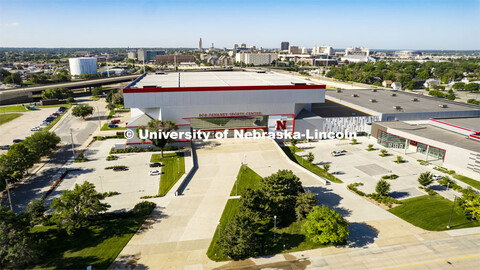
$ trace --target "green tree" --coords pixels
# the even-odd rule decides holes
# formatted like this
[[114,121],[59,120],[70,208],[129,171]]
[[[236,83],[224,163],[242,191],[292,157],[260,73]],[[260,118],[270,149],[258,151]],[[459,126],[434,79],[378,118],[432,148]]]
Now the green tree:
[[81,185],[75,184],[74,190],[67,190],[63,191],[59,198],[55,198],[50,206],[53,210],[53,217],[60,226],[66,229],[68,234],[72,234],[77,229],[83,226],[89,226],[92,217],[96,216],[105,211],[111,206],[106,203],[102,203],[101,200],[104,199],[104,195],[96,191],[95,186],[91,183],[86,181]]
[[308,162],[311,163],[314,161],[315,157],[313,153],[311,152],[309,152],[306,157]]
[[4,78],[3,83],[6,84],[14,84],[21,85],[23,81],[22,80],[21,76],[17,73],[12,73],[12,74]]
[[380,152],[381,152],[380,156],[384,157],[388,155],[388,151],[385,149],[381,149]]
[[329,169],[330,169],[330,165],[328,164],[323,164],[322,166],[324,171],[328,173]]
[[404,161],[402,157],[401,156],[397,156],[395,162],[398,164],[405,162]]
[[306,232],[307,237],[312,241],[316,243],[327,244],[342,244],[346,243],[346,239],[349,233],[347,221],[342,217],[335,211],[325,206],[315,206],[311,212],[307,215],[306,220],[303,226]]
[[72,97],[68,97],[66,100],[66,102],[70,104],[74,104],[75,103],[75,99]]
[[105,108],[111,111],[115,110],[115,105],[112,103],[107,103],[106,107]]
[[84,105],[78,105],[74,107],[71,114],[77,117],[81,117],[84,119],[88,116],[93,114],[93,107],[86,104]]
[[430,172],[424,172],[423,174],[422,172],[418,178],[418,180],[419,184],[425,187],[426,187],[432,183],[433,182],[432,175]]
[[453,93],[448,93],[450,94],[446,95],[446,99],[451,100],[455,100],[456,98],[455,94]]
[[390,190],[390,184],[386,181],[382,179],[377,182],[375,190],[379,195],[383,196],[387,196]]
[[368,144],[367,147],[367,149],[365,150],[369,151],[373,151],[374,150],[373,147],[375,145],[371,144]]
[[468,91],[472,91],[475,92],[479,90],[479,84],[475,83],[470,83],[466,85],[465,85],[464,89]]
[[26,212],[29,216],[30,224],[33,226],[40,223],[45,219],[44,214],[47,210],[47,207],[42,203],[44,202],[40,199],[33,199],[27,206]]
[[303,219],[305,218],[308,213],[312,211],[313,207],[317,204],[318,201],[313,193],[309,192],[304,192],[306,193],[300,193],[297,197],[295,206],[295,210],[296,216],[298,220]]
[[465,86],[465,83],[461,82],[456,82],[458,83],[454,83],[452,86],[452,89],[457,90],[463,90]]
[[252,213],[248,212],[242,212],[238,211],[228,224],[222,227],[218,240],[218,244],[226,255],[235,260],[256,256],[256,251],[262,244],[261,240],[258,234],[256,233],[258,228],[257,224],[252,216]]
[[52,75],[51,79],[55,82],[66,82],[71,81],[71,75],[67,73],[69,72],[66,70],[62,70]]
[[49,88],[51,89],[47,89],[42,92],[42,99],[65,99],[73,96],[73,91],[69,89],[65,88]]
[[353,145],[356,145],[357,143],[357,139],[353,139],[355,138],[351,139],[351,143],[349,144]]
[[[166,120],[165,121],[159,120],[151,120],[148,124],[148,128],[147,126],[148,131],[156,133],[161,132],[170,132],[178,130],[178,125],[177,127],[174,121]],[[165,139],[163,135],[161,138],[151,139],[152,145],[153,145],[161,149],[161,156],[164,157],[163,151],[167,143],[172,143],[174,140],[169,137]]]
[[291,150],[295,153],[296,151],[296,146],[298,142],[298,140],[296,139],[290,139],[290,143],[293,149]]
[[102,95],[103,91],[102,87],[95,87],[91,90],[92,96],[96,97],[100,97]]
[[23,214],[17,215],[0,204],[0,268],[5,269],[20,269],[25,268],[25,265],[34,261],[38,256],[38,251],[37,243],[31,239],[29,234],[30,226],[27,218]]
[[276,173],[261,179],[259,186],[259,189],[265,197],[265,209],[270,216],[278,216],[281,222],[287,220],[283,217],[293,214],[296,200],[296,198],[299,194],[304,192],[300,179],[290,170],[278,170]]
[[41,157],[50,154],[52,150],[56,148],[57,145],[61,140],[55,133],[47,131],[42,131],[34,133],[22,143],[28,148],[29,152],[36,156]]

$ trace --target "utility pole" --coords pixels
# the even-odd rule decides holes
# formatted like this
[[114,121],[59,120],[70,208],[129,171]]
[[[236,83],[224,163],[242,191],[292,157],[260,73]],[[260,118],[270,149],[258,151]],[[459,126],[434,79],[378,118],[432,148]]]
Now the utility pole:
[[74,145],[73,138],[72,129],[70,129],[71,140],[71,144],[73,155],[74,160],[75,158],[75,154]]
[[98,119],[99,129],[101,129],[100,113],[100,112],[98,108],[98,106],[95,108],[97,109]]
[[454,195],[454,199],[452,207],[450,216],[448,224],[446,227],[448,229],[450,229],[451,221],[455,205],[456,199],[456,195]]
[[8,181],[6,178],[5,180],[7,193],[9,201],[10,209],[13,213],[13,206],[11,201],[11,197],[8,185],[9,185]]

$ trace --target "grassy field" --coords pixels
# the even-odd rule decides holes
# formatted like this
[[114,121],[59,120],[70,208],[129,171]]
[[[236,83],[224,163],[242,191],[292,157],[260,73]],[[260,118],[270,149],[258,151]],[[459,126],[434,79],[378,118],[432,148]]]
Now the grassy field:
[[87,266],[92,265],[94,269],[106,269],[113,261],[145,220],[147,216],[138,216],[123,213],[108,215],[105,219],[97,221],[92,225],[86,228],[82,229],[70,236],[66,234],[65,230],[60,229],[56,226],[37,226],[32,229],[31,233],[36,237],[40,238],[44,241],[43,254],[36,266],[28,267],[38,269],[86,269]]
[[164,165],[161,170],[163,173],[160,177],[160,182],[159,191],[158,195],[165,196],[168,192],[175,184],[185,172],[185,164],[184,155],[183,151],[178,153],[165,153],[163,159],[160,154],[153,154],[151,158],[150,162],[160,162]]
[[[257,189],[262,178],[262,177],[245,165],[242,165],[240,170],[237,176],[238,186],[238,195],[240,195],[243,190],[247,188],[253,189]],[[230,196],[235,196],[237,192],[237,188],[235,183],[231,191]]]
[[[393,208],[388,211],[416,226],[431,231],[440,231],[445,230],[449,220],[453,202],[444,198],[439,195],[431,196],[427,195],[423,196],[402,200],[403,204]],[[456,229],[480,226],[480,222],[468,220],[462,212],[462,210],[456,207],[456,208],[452,215],[451,228]]]
[[105,123],[101,128],[101,131],[116,130],[126,130],[126,127],[108,128],[110,127],[108,127],[109,123]]
[[452,176],[454,177],[454,178],[467,184],[479,190],[480,190],[480,181],[475,180],[471,178],[462,175],[458,175],[456,174]]
[[331,174],[324,171],[323,169],[316,165],[309,162],[305,159],[293,153],[289,147],[281,147],[282,149],[285,153],[290,159],[303,167],[308,170],[319,176],[329,180],[329,181],[337,183],[343,183],[343,181],[342,181]]
[[23,115],[24,114],[18,113],[11,113],[7,114],[0,114],[0,125],[4,124],[17,118]]

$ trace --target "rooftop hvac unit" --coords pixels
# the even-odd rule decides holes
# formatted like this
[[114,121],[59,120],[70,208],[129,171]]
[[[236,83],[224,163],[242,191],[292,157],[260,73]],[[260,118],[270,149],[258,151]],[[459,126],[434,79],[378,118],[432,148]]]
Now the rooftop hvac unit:
[[394,106],[393,108],[397,110],[402,110],[402,107],[400,106]]
[[375,99],[370,99],[370,102],[375,103],[378,101]]
[[396,96],[396,93],[392,93],[391,96],[394,96],[392,97]]
[[352,97],[358,97],[358,95],[357,94],[353,94]]
[[446,108],[449,107],[445,104],[440,104],[439,107],[442,108]]
[[416,98],[414,98],[410,101],[416,102],[420,101]]

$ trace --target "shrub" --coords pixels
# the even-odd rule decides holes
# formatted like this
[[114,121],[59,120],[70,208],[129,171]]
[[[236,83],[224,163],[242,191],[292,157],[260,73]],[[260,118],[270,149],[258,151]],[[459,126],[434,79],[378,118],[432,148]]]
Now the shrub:
[[363,183],[359,182],[357,182],[347,185],[347,187],[348,189],[353,191],[357,194],[361,196],[365,196],[366,194],[364,192],[357,189],[358,186],[363,186]]
[[367,149],[365,150],[370,151],[376,150],[373,148],[373,144],[369,144],[368,146],[367,144]]
[[404,161],[402,157],[401,156],[397,156],[395,162],[398,164],[405,162]]
[[382,176],[382,179],[389,179],[393,180],[398,178],[398,175],[394,174],[390,174],[392,175],[386,175]]
[[388,156],[388,151],[386,149],[382,149],[380,150],[381,154],[380,152],[379,156],[384,157]]
[[133,211],[136,215],[143,216],[148,215],[152,212],[156,205],[155,203],[147,201],[142,201],[144,202],[137,203],[134,207]]
[[307,237],[314,243],[329,244],[342,244],[346,242],[346,239],[349,233],[348,226],[348,222],[335,211],[325,206],[320,207],[315,205],[312,212],[307,215],[307,219],[303,226],[306,232]]
[[418,180],[419,184],[425,187],[429,185],[433,182],[432,175],[430,172],[425,172],[419,175]]
[[87,157],[86,159],[83,152],[81,152],[75,160],[74,158],[74,162],[75,162],[79,163],[88,161]]
[[419,164],[423,166],[427,166],[431,164],[430,162],[423,160],[419,160],[421,159],[417,160],[418,163],[419,161]]
[[105,197],[110,197],[116,195],[117,195],[120,193],[116,191],[111,191],[109,192],[104,192],[103,195]]
[[381,181],[378,181],[375,189],[378,194],[382,196],[387,196],[389,191],[390,191],[390,185],[387,181],[383,180],[379,180]]
[[117,160],[118,158],[118,156],[114,155],[111,155],[107,156],[106,160],[109,161]]
[[356,145],[358,143],[357,140],[358,139],[351,139],[351,143],[349,144],[354,145]]
[[[149,152],[159,152],[162,150],[158,148],[143,148],[127,147],[129,148],[122,149],[118,149],[112,148],[110,152],[110,154],[115,154],[130,153]],[[176,151],[182,149],[181,147],[171,146],[166,146],[164,149],[164,151]]]
[[72,97],[68,97],[66,100],[66,102],[70,104],[74,104],[75,103],[75,99]]
[[312,163],[314,161],[315,157],[313,153],[311,152],[309,152],[306,157],[307,161],[310,163]]

